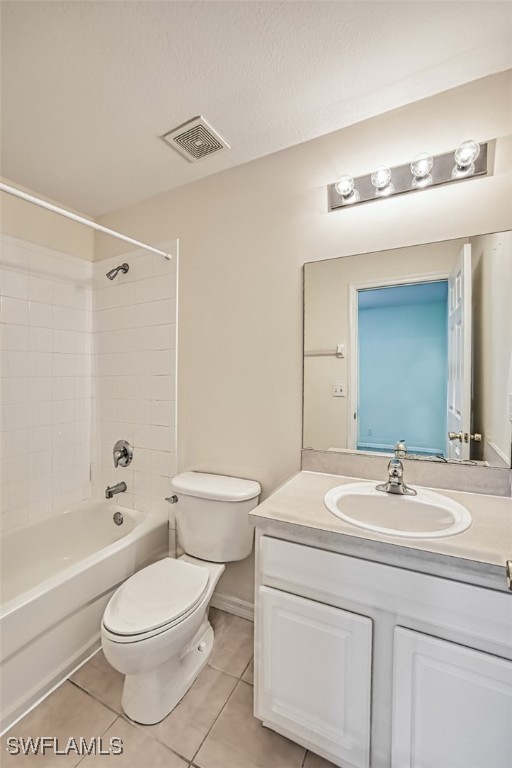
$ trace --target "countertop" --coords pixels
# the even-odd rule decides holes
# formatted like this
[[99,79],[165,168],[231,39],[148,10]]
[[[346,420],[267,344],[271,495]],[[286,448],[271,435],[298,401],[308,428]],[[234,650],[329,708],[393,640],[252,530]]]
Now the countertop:
[[437,493],[457,501],[467,508],[472,516],[472,524],[466,531],[452,536],[434,539],[415,539],[385,535],[358,528],[336,517],[324,505],[324,494],[333,487],[361,480],[357,478],[307,471],[301,471],[252,511],[251,518],[256,527],[266,534],[370,560],[507,592],[506,561],[512,559],[512,499],[503,497],[435,489]]

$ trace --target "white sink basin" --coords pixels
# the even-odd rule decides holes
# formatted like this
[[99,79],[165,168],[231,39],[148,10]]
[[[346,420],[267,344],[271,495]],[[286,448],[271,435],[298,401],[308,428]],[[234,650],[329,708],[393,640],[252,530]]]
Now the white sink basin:
[[437,538],[449,536],[459,533],[470,527],[472,520],[469,511],[459,503],[436,492],[415,487],[417,496],[408,496],[376,491],[377,482],[357,482],[336,487],[327,492],[324,499],[327,509],[341,519],[360,528],[389,535],[414,538]]

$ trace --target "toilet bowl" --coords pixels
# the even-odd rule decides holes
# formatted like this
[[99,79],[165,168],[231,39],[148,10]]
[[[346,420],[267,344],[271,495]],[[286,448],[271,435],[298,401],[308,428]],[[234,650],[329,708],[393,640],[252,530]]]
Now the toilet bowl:
[[[248,517],[248,511],[256,505],[260,490],[259,484],[253,481],[189,472],[173,478],[173,489],[178,492],[176,519],[179,535],[185,550],[199,550],[202,559],[187,553],[177,560],[167,557],[137,572],[119,587],[110,600],[104,612],[101,629],[101,640],[105,656],[112,666],[126,676],[122,696],[122,710],[133,720],[142,724],[153,724],[162,720],[178,703],[207,663],[213,648],[214,635],[208,616],[208,608],[214,590],[225,567],[219,555],[226,561],[245,558],[251,553],[253,533]],[[208,554],[212,560],[203,559]]]

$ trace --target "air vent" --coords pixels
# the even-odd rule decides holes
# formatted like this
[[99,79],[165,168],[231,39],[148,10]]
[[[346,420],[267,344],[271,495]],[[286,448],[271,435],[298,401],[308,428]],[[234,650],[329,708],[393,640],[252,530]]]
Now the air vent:
[[197,117],[172,130],[161,137],[184,157],[191,162],[196,162],[211,154],[230,147],[212,127],[201,117]]

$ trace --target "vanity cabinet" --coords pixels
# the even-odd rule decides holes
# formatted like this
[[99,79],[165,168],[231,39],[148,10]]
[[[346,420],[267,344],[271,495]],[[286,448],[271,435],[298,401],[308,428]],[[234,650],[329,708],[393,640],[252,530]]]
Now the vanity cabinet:
[[257,532],[255,690],[255,715],[267,726],[344,768],[512,768],[512,595],[284,540]]

